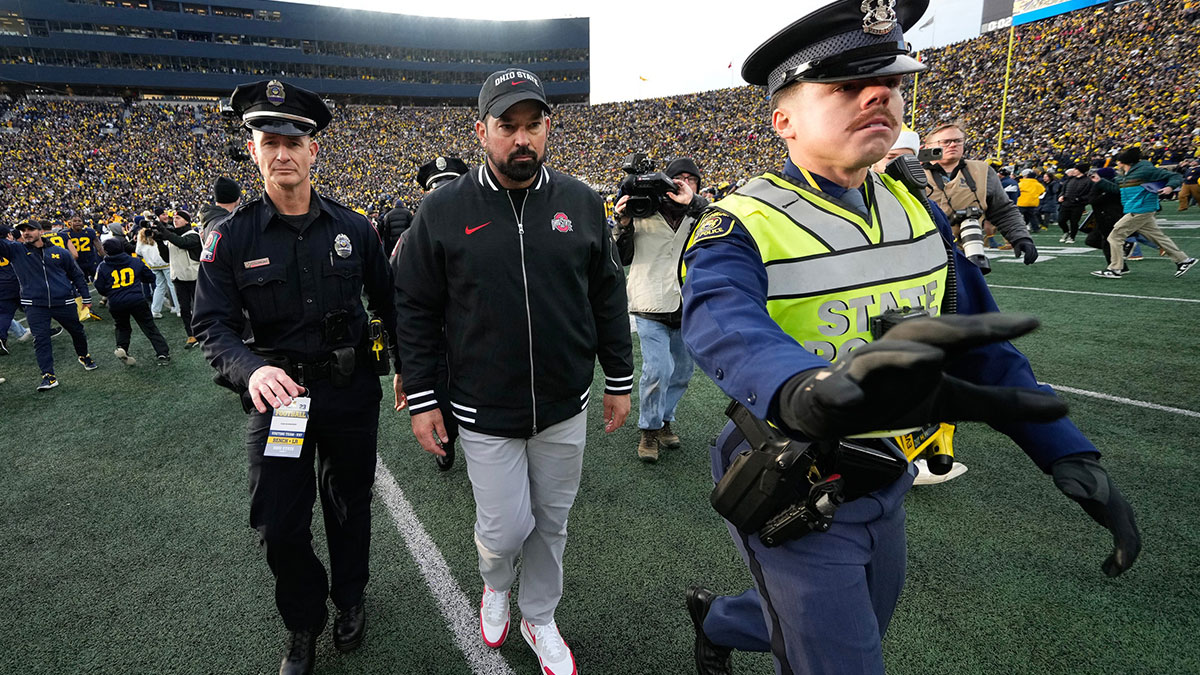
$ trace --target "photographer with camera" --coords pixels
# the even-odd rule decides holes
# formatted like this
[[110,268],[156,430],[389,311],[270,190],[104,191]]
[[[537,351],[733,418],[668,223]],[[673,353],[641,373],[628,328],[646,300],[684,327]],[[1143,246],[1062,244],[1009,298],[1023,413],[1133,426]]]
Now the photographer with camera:
[[660,447],[679,448],[680,440],[670,427],[675,417],[675,408],[686,389],[695,366],[683,343],[680,329],[682,313],[678,274],[678,265],[683,248],[700,214],[710,203],[698,194],[701,174],[694,161],[686,156],[669,162],[664,173],[655,173],[653,162],[639,152],[626,159],[623,169],[631,175],[622,183],[614,210],[617,248],[622,264],[630,267],[626,284],[630,313],[634,315],[642,351],[642,374],[639,381],[639,440],[636,454],[642,462],[655,463],[658,459]]
[[179,301],[178,307],[188,337],[183,348],[189,350],[198,345],[192,325],[192,312],[200,263],[202,243],[198,229],[192,225],[190,213],[181,210],[176,212],[173,218],[173,226],[169,226],[161,219],[155,224],[156,236],[166,240],[168,244],[170,277]]
[[973,205],[983,213],[982,225],[986,237],[990,238],[998,230],[1011,245],[1015,253],[1027,265],[1033,264],[1039,255],[1021,215],[1014,202],[1005,191],[996,172],[984,162],[964,159],[965,132],[958,124],[948,123],[935,128],[926,138],[926,147],[942,149],[942,158],[924,164],[931,190],[929,196],[949,219],[957,212]]

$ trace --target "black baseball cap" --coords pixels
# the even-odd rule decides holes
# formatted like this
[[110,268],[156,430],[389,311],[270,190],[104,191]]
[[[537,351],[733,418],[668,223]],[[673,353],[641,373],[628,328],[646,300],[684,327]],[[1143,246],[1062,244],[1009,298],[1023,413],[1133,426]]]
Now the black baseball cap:
[[511,68],[492,73],[484,82],[479,95],[478,102],[479,119],[483,120],[489,115],[499,118],[514,104],[527,100],[537,100],[548,114],[552,110],[546,99],[540,79],[537,75],[525,69]]
[[255,130],[289,136],[311,136],[327,127],[332,118],[332,113],[322,99],[314,92],[275,80],[242,84],[235,88],[230,100],[230,105],[246,127]]
[[928,0],[838,0],[792,23],[755,49],[743,64],[741,75],[748,83],[767,86],[770,95],[792,82],[837,82],[925,71],[926,67],[912,56],[912,51],[904,38],[904,32],[917,23],[928,7]]
[[31,229],[46,230],[46,226],[43,222],[31,219],[19,222],[15,227],[15,231],[20,232]]

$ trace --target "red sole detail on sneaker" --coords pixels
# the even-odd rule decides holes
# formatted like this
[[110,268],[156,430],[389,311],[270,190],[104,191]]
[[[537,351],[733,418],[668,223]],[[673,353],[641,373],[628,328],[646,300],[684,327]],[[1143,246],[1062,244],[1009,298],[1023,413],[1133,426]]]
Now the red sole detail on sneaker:
[[510,625],[506,625],[503,632],[498,641],[494,642],[489,641],[483,633],[482,626],[481,624],[481,636],[485,644],[486,645],[491,648],[496,649],[500,648],[506,640],[508,630]]

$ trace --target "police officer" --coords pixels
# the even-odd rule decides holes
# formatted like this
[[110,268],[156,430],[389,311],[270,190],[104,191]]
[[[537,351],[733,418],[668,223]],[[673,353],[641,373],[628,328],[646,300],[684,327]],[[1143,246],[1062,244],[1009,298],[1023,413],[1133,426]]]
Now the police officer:
[[[449,370],[445,355],[444,338],[440,350],[442,355],[437,365],[436,384],[433,389],[444,420],[447,437],[442,446],[445,455],[434,455],[436,467],[441,471],[446,471],[453,467],[456,455],[455,446],[458,436],[458,421],[454,416],[449,396]],[[418,168],[417,181],[426,194],[458,178],[469,170],[468,165],[460,159],[452,157],[438,157]],[[392,353],[396,365],[393,383],[395,400],[394,409],[398,412],[406,408],[408,398],[404,395],[398,344]],[[389,236],[395,232],[396,241],[390,259],[394,277],[398,278],[401,272],[400,258],[408,230],[408,223],[404,223],[404,228],[397,233],[389,228]],[[384,219],[390,228],[393,222],[392,216],[396,209],[392,209]]]
[[[394,325],[390,271],[379,239],[364,217],[314,191],[309,172],[320,148],[312,136],[330,124],[331,112],[316,94],[275,80],[240,85],[230,101],[253,136],[247,147],[263,178],[265,195],[247,203],[210,233],[203,247],[194,321],[207,359],[223,379],[241,389],[253,409],[247,426],[252,525],[260,533],[275,580],[276,605],[291,636],[280,673],[312,673],[316,641],[327,621],[326,599],[331,597],[338,612],[333,629],[333,644],[342,653],[357,648],[365,630],[364,592],[368,579],[371,489],[375,470],[380,384],[369,363],[368,319],[360,298],[365,286],[371,310],[380,314],[386,327]],[[266,449],[273,409],[289,405],[302,395],[311,401],[299,457],[286,457]],[[310,522],[316,492],[320,492],[331,565],[331,581],[311,546]],[[242,342],[242,329],[247,320],[256,338],[252,348]],[[319,467],[314,481],[313,458]]]
[[[879,430],[912,428],[936,421],[981,420],[1012,437],[1059,488],[1114,534],[1115,548],[1102,567],[1111,576],[1132,565],[1141,545],[1131,509],[1099,464],[1097,450],[1065,416],[1065,405],[1035,379],[1025,357],[1006,341],[1035,327],[1033,319],[998,314],[979,271],[954,249],[945,219],[932,220],[917,197],[896,180],[867,170],[890,149],[901,128],[903,75],[925,69],[910,54],[902,35],[925,11],[928,0],[839,0],[790,25],[754,51],[742,69],[751,84],[767,85],[773,105],[772,126],[788,146],[788,159],[782,171],[759,176],[713,206],[700,222],[684,255],[683,336],[702,370],[755,417],[769,421],[796,440],[828,443],[835,459],[849,446],[837,439]],[[738,597],[717,597],[698,585],[688,590],[687,605],[697,631],[696,662],[700,673],[730,673],[729,647],[772,651],[778,673],[884,673],[881,642],[903,584],[905,560],[903,497],[911,484],[913,470],[900,471],[836,510],[828,532],[814,532],[768,548],[755,533],[728,528],[754,578],[756,588]],[[721,433],[711,453],[714,479],[720,480],[747,444],[732,424]],[[937,317],[904,321],[873,343],[869,319],[899,307],[921,308]],[[901,456],[896,447],[879,441],[880,457],[888,463]],[[840,480],[865,482],[867,476],[848,470]],[[958,282],[947,287],[951,263]]]

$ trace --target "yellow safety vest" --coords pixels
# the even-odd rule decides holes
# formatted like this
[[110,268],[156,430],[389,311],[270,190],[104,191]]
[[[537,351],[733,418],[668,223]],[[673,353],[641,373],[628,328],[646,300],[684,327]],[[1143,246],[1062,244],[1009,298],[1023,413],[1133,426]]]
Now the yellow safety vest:
[[[768,284],[766,309],[773,320],[808,351],[830,360],[870,341],[870,319],[894,308],[922,308],[937,316],[945,292],[948,260],[944,240],[923,206],[902,185],[888,177],[868,172],[866,201],[870,212],[866,218],[814,187],[798,185],[770,172],[752,180],[711,207],[736,219],[754,239],[767,272]],[[692,234],[688,247],[707,232],[705,218]]]

